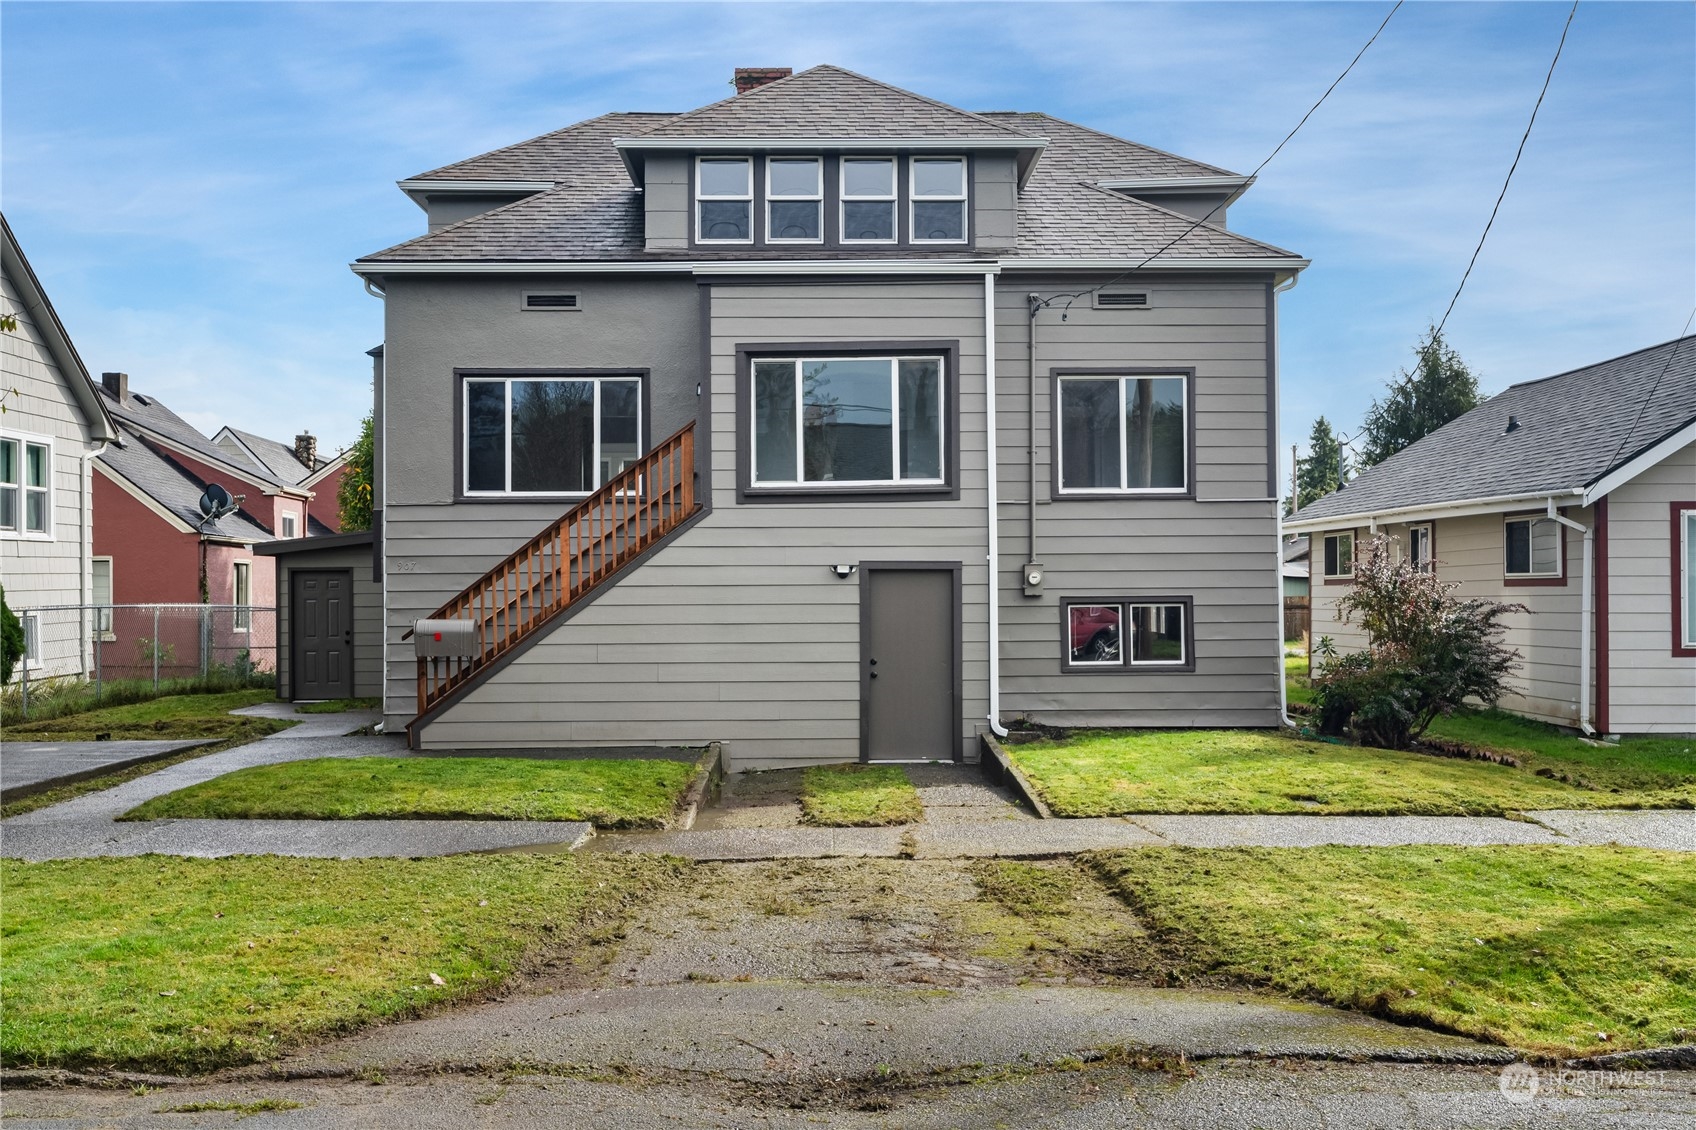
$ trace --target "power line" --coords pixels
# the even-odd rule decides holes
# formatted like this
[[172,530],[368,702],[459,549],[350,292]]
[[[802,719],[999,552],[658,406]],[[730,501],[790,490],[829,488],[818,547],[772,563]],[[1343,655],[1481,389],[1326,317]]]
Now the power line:
[[[1397,1],[1375,31],[1344,69],[1290,131],[1250,174],[1248,179],[1253,180],[1293,138],[1347,76],[1372,45],[1405,1]],[[1040,303],[1045,307],[1062,298],[1067,299],[1068,308],[1072,300],[1094,293],[1114,284],[1135,273],[1179,243],[1212,218],[1226,204],[1223,200],[1176,237],[1131,268],[1101,284],[1075,293],[1054,295]]]
[[1656,393],[1661,382],[1672,363],[1689,332],[1692,322],[1696,320],[1696,307],[1691,313],[1679,335],[1668,352],[1667,358],[1651,387],[1650,391],[1641,404],[1630,428],[1622,437],[1608,464],[1610,468],[1617,465],[1618,459]]
[[1463,276],[1432,338],[1433,344],[1440,335],[1478,259],[1524,151],[1539,110],[1544,100],[1578,6],[1578,0],[1574,0],[1533,110],[1494,206]]

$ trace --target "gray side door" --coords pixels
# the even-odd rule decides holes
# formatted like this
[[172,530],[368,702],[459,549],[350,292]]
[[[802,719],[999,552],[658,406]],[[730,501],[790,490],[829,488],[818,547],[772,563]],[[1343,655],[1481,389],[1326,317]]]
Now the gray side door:
[[960,632],[959,565],[950,563],[865,563],[861,572],[862,761],[956,760],[960,752]]
[[353,629],[351,572],[347,570],[297,570],[290,573],[290,644],[291,698],[297,700],[351,698],[353,693],[352,637]]

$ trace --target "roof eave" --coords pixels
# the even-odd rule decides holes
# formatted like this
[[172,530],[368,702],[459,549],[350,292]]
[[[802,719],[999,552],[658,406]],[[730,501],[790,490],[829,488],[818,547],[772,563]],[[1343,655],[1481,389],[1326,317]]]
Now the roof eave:
[[1131,270],[1196,272],[1253,271],[1291,276],[1306,268],[1311,260],[1291,257],[1224,257],[1187,259],[1107,258],[1007,258],[949,259],[737,260],[601,260],[559,261],[471,260],[354,261],[349,270],[363,278],[397,274],[524,274],[653,273],[704,275],[745,274],[816,274],[997,273],[1012,270]]
[[741,151],[754,152],[814,152],[829,151],[878,153],[896,151],[1008,151],[1019,154],[1021,188],[1034,169],[1042,150],[1049,144],[1046,138],[1014,136],[959,136],[949,137],[895,136],[870,138],[818,136],[783,138],[752,136],[714,137],[614,137],[612,143],[637,188],[644,184],[642,163],[647,152],[678,153]]
[[419,178],[407,178],[395,183],[421,209],[426,208],[426,197],[433,195],[487,195],[530,194],[552,190],[558,182],[535,180],[466,180]]
[[1588,505],[1613,491],[1692,443],[1696,443],[1696,419],[1691,419],[1637,453],[1619,462],[1583,487],[1584,504]]
[[1584,489],[1577,487],[1565,487],[1490,497],[1465,498],[1442,502],[1363,510],[1342,514],[1301,518],[1299,512],[1284,521],[1283,528],[1286,533],[1313,532],[1369,524],[1415,522],[1430,518],[1455,517],[1504,511],[1528,505],[1546,504],[1550,500],[1583,499]]

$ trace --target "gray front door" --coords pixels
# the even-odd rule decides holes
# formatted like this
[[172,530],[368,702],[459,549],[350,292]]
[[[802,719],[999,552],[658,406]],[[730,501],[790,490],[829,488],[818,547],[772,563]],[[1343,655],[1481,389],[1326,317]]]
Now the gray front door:
[[291,571],[289,636],[291,649],[291,698],[299,700],[350,698],[353,693],[351,572],[346,570]]
[[958,571],[952,564],[938,568],[862,565],[862,758],[867,761],[952,760],[958,758],[960,724],[957,659]]

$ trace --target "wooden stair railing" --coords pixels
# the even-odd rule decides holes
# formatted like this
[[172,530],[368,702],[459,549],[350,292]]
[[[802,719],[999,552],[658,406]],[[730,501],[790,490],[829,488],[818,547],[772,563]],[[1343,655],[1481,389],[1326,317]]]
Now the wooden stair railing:
[[694,481],[695,460],[692,421],[612,478],[434,612],[428,619],[472,620],[477,626],[478,653],[467,657],[419,657],[417,661],[417,713],[420,718],[489,665],[582,598],[697,512]]

